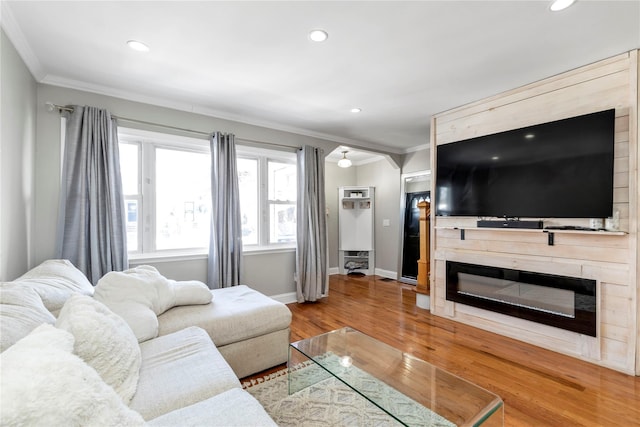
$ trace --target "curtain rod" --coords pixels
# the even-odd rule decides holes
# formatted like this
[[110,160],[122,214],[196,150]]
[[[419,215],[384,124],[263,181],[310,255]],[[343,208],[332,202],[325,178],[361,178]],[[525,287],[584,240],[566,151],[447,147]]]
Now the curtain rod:
[[[148,125],[156,127],[181,131],[210,137],[213,134],[201,131],[178,127],[146,121],[118,116],[112,114],[112,117],[119,120],[128,122]],[[239,140],[258,144],[263,144],[282,147],[290,149],[301,149],[302,147],[291,146],[283,144],[254,140],[238,137]],[[46,102],[45,104],[50,112],[56,109],[60,112],[65,111],[70,112],[74,111],[73,107],[58,105],[51,102]]]

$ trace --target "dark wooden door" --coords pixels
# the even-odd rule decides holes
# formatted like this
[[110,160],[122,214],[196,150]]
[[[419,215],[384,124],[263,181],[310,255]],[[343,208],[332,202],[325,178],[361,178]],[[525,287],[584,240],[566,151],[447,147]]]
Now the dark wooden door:
[[419,210],[416,204],[422,200],[430,201],[430,191],[423,191],[421,192],[406,193],[405,202],[404,227],[402,265],[402,277],[412,279],[417,279],[418,267],[417,262],[420,256],[419,247]]

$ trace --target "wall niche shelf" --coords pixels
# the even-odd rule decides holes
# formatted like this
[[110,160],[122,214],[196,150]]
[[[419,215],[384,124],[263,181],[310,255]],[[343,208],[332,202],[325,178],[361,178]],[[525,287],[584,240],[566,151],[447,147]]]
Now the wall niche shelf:
[[374,228],[374,187],[339,187],[339,264],[340,274],[361,273],[368,275],[373,275],[375,271]]

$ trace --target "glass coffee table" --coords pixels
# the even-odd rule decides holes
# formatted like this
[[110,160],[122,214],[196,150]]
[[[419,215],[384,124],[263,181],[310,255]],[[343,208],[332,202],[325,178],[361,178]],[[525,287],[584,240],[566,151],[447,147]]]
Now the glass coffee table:
[[425,426],[504,426],[504,409],[502,400],[496,395],[424,361],[416,358],[349,327],[345,327],[325,334],[291,343],[289,347],[288,376],[289,395],[330,378],[336,378],[402,424],[410,426],[416,425]]

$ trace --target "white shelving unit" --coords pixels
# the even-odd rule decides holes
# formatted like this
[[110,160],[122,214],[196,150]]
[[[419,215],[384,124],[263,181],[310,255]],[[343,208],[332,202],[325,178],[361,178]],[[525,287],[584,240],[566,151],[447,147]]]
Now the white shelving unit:
[[341,274],[347,274],[351,272],[358,272],[373,276],[375,269],[374,232],[374,187],[339,187],[339,268]]

